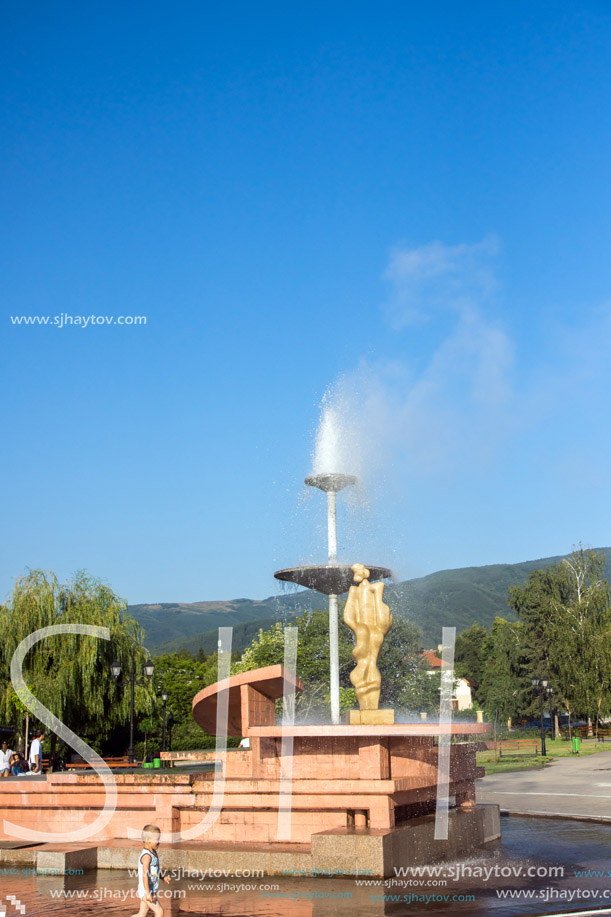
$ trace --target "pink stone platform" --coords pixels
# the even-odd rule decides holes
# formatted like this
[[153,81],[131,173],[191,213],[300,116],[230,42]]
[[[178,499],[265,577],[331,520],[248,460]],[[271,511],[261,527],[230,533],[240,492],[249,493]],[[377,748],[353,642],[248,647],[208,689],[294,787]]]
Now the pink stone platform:
[[[109,824],[86,841],[98,845],[100,857],[105,843],[128,840],[128,827],[140,831],[145,823],[156,823],[163,832],[193,831],[207,852],[193,855],[209,857],[214,847],[218,856],[252,857],[258,849],[272,875],[280,864],[311,863],[314,869],[351,868],[361,862],[376,875],[388,875],[392,862],[428,862],[431,858],[467,850],[498,836],[498,807],[476,811],[474,782],[484,771],[476,766],[477,741],[451,745],[449,796],[456,807],[447,844],[433,839],[434,806],[437,794],[438,748],[434,740],[441,732],[477,738],[489,732],[489,725],[469,723],[441,727],[432,723],[367,726],[332,725],[283,727],[276,724],[275,701],[281,696],[286,683],[283,666],[276,665],[238,675],[200,691],[193,700],[193,715],[198,724],[214,735],[220,689],[229,691],[228,735],[249,737],[251,748],[212,755],[222,767],[217,769],[217,791],[223,790],[220,815],[203,835],[196,832],[212,802],[215,773],[176,772],[116,775],[118,806]],[[13,778],[0,781],[0,840],[15,840],[5,828],[4,820],[50,832],[65,832],[94,822],[105,802],[104,786],[97,774],[50,774],[39,780]],[[99,865],[119,864],[120,856],[115,853]],[[299,679],[291,680],[296,690],[303,689]]]
[[[333,725],[276,726],[275,700],[282,696],[285,672],[280,664],[237,675],[228,680],[229,698],[228,735],[249,737],[251,749],[227,755],[224,765],[226,822],[212,829],[211,836],[220,840],[253,841],[273,841],[278,835],[279,795],[282,789],[282,739],[292,739],[291,772],[291,840],[296,843],[309,842],[314,832],[355,827],[387,830],[430,808],[436,800],[438,751],[434,737],[443,732],[458,735],[484,735],[491,728],[484,724],[440,726],[428,723],[367,726]],[[451,746],[449,795],[454,797],[458,807],[470,808],[475,805],[474,780],[485,772],[475,764],[476,743],[464,743]],[[228,687],[217,683],[198,693],[193,702],[194,719],[209,732],[215,732],[219,689]],[[303,688],[299,679],[288,679],[297,691]]]

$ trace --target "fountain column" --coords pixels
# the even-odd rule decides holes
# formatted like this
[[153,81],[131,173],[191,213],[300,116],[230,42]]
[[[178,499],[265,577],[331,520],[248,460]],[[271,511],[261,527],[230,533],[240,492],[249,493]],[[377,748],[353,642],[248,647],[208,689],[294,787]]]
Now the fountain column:
[[[336,512],[338,491],[357,482],[355,476],[332,473],[309,476],[304,482],[310,486],[315,486],[327,493],[328,550],[328,566],[337,565],[337,517]],[[330,697],[331,719],[333,724],[340,724],[339,665],[338,594],[332,593],[328,596],[329,606],[329,647],[330,669]]]
[[336,492],[332,491],[327,491],[327,498],[328,526],[328,558],[329,564],[335,564],[337,561],[337,532],[336,509]]
[[[331,719],[333,724],[340,724],[339,670],[338,599],[338,595],[329,594],[329,642],[330,664],[330,697]],[[337,563],[337,530],[336,507],[336,492],[329,490],[327,494],[328,529],[328,561],[329,565]]]

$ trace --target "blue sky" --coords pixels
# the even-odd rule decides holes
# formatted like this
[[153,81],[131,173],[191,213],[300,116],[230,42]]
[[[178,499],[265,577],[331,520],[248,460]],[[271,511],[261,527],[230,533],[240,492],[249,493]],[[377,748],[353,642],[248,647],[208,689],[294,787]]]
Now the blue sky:
[[[449,567],[516,561],[566,552],[576,543],[608,545],[610,500],[608,400],[611,377],[611,126],[611,6],[591,3],[235,3],[61,4],[6,8],[2,33],[2,219],[3,531],[0,590],[4,596],[27,566],[50,568],[63,578],[84,567],[133,602],[268,596],[275,592],[274,568],[324,558],[323,498],[304,492],[323,395],[359,421],[359,466],[369,495],[369,511],[340,506],[340,551],[347,559],[389,564],[402,579]],[[10,317],[62,315],[146,315],[146,325],[72,327],[15,325]]]

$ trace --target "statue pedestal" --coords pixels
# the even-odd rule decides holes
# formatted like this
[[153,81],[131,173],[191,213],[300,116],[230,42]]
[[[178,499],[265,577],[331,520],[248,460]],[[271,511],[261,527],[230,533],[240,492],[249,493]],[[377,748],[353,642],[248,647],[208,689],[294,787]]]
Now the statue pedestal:
[[389,725],[394,724],[394,709],[384,709],[366,710],[352,709],[347,712],[347,717],[346,722],[350,725]]

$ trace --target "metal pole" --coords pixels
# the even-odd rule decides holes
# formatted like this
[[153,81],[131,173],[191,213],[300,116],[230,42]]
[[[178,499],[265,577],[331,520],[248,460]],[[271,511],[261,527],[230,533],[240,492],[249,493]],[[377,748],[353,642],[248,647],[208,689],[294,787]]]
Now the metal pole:
[[167,701],[164,700],[163,705],[163,716],[162,739],[162,751],[165,752],[166,750],[166,709]]
[[328,527],[328,560],[329,564],[335,564],[337,561],[337,532],[336,509],[336,491],[327,491]]
[[[330,665],[330,695],[331,719],[333,724],[340,724],[339,673],[339,644],[338,621],[338,595],[329,595],[329,643]],[[328,527],[328,564],[337,564],[337,532],[336,509],[336,491],[327,491]]]
[[544,725],[543,695],[543,689],[540,692],[540,714],[541,736],[541,746],[542,756],[546,756],[546,747]]
[[339,648],[338,625],[338,595],[329,595],[329,636],[330,658],[330,694],[331,718],[333,724],[340,724],[339,670]]
[[135,760],[134,745],[134,736],[135,692],[135,657],[132,652],[132,661],[130,681],[130,740],[128,752],[129,763],[133,764]]

